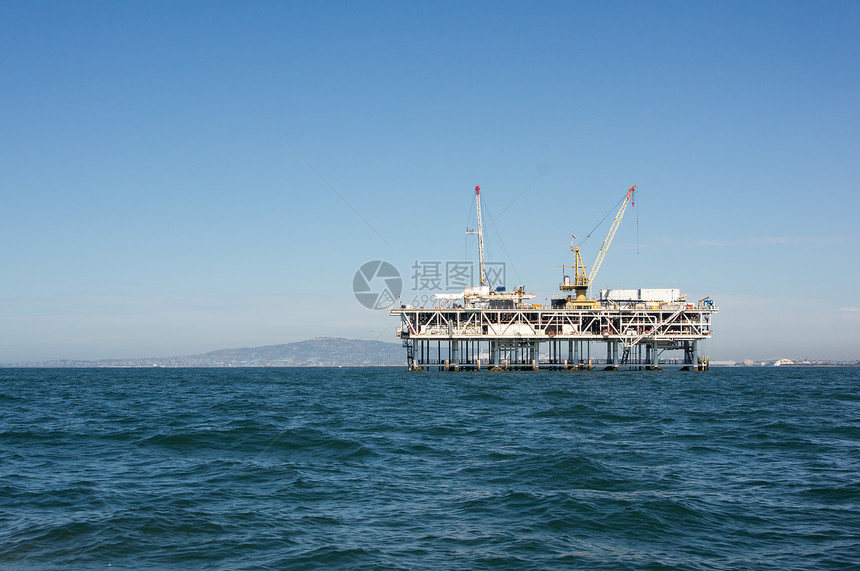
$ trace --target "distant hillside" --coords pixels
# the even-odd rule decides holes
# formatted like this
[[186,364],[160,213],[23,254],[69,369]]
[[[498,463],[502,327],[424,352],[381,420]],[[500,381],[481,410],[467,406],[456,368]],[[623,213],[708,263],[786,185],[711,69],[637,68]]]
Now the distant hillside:
[[216,350],[205,354],[163,358],[140,358],[91,361],[63,360],[9,364],[8,367],[147,367],[152,366],[175,367],[246,367],[271,366],[405,366],[405,353],[400,344],[387,342],[325,337],[285,344],[248,348]]
[[226,364],[258,366],[272,365],[277,366],[352,366],[397,365],[405,364],[405,353],[400,344],[378,341],[370,341],[339,338],[318,338],[309,340],[286,344],[244,349],[229,349],[214,351],[198,357]]

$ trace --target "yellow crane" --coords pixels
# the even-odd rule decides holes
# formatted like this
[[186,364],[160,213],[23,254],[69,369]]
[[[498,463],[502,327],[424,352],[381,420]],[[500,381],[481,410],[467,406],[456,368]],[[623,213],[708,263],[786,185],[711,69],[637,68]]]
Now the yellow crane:
[[568,296],[565,307],[576,309],[591,309],[599,307],[599,302],[587,298],[587,290],[593,282],[601,266],[610,245],[619,226],[632,195],[638,185],[634,185],[628,189],[627,193],[605,239],[589,274],[586,273],[586,267],[582,260],[579,246],[571,244],[571,249],[574,253],[574,266],[562,266],[560,267],[574,269],[574,279],[572,283],[569,277],[565,276],[559,287],[561,291],[575,291],[575,297]]

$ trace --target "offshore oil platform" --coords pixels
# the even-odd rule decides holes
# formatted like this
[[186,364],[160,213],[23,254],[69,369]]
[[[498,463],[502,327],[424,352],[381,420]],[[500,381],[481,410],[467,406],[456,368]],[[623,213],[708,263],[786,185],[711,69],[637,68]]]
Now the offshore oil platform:
[[[573,265],[560,267],[572,270],[572,276],[564,275],[559,286],[562,295],[551,300],[550,308],[527,301],[536,297],[522,286],[511,290],[488,283],[485,270],[480,187],[475,188],[480,276],[478,285],[465,288],[461,293],[438,293],[433,297],[439,304],[431,308],[402,305],[390,309],[389,314],[401,318],[397,334],[406,349],[408,369],[413,371],[512,370],[655,370],[667,367],[700,371],[709,370],[708,356],[698,355],[699,342],[711,338],[711,316],[719,310],[709,296],[690,304],[679,289],[602,289],[596,299],[588,298],[588,291],[598,272],[636,187],[627,191],[589,274],[582,259],[579,247],[572,244]],[[665,352],[674,352],[677,357],[664,357]]]

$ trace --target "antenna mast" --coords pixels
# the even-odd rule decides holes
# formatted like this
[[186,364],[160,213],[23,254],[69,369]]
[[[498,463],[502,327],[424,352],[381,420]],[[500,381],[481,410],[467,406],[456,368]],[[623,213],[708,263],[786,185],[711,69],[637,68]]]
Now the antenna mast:
[[484,261],[484,251],[482,227],[481,214],[480,191],[480,186],[475,186],[477,216],[477,228],[479,252],[480,276],[479,286],[485,285],[487,281],[486,277]]

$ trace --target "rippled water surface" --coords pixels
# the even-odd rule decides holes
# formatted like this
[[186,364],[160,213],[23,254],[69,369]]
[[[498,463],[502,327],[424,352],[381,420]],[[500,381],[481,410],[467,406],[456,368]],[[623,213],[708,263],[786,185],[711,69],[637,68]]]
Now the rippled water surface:
[[413,373],[389,369],[0,369],[0,568],[265,569],[337,568],[354,569],[548,569],[844,569],[860,567],[860,368],[777,368],[771,369],[714,369],[709,372]]

